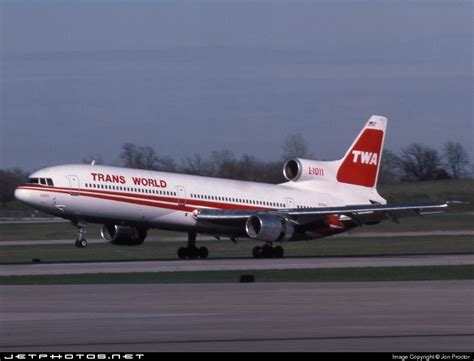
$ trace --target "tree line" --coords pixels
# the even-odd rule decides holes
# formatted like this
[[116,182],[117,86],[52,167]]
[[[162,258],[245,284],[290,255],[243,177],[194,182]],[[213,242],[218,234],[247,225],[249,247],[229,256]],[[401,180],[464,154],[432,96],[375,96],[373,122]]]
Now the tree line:
[[[249,154],[244,154],[240,157],[235,155],[232,151],[224,149],[211,152],[207,157],[197,154],[190,156],[178,161],[168,156],[159,155],[153,147],[126,143],[122,145],[118,161],[111,165],[122,166],[132,168],[180,173],[277,184],[285,181],[282,171],[284,161],[295,157],[309,159],[317,159],[315,155],[310,152],[308,144],[301,134],[293,134],[288,136],[282,146],[280,160],[272,161],[263,161]],[[469,156],[461,143],[449,141],[440,150],[418,143],[411,144],[397,153],[387,149],[383,153],[379,179],[379,183],[389,183],[468,178],[473,177]],[[12,200],[15,188],[24,182],[29,172],[19,169],[5,169],[0,171],[0,201],[3,205]],[[98,164],[105,164],[101,155],[84,157],[82,163],[89,163],[93,160]]]

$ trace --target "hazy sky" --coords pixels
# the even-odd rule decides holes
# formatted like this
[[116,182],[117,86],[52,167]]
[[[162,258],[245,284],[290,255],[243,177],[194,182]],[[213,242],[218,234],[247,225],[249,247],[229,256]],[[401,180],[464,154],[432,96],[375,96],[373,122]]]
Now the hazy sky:
[[0,0],[1,21],[0,126],[0,168],[19,167],[32,170],[48,165],[76,162],[89,155],[100,154],[108,163],[117,161],[121,145],[126,142],[152,146],[160,154],[180,159],[198,152],[206,157],[212,150],[229,149],[238,155],[246,152],[264,160],[280,159],[282,142],[288,133],[302,133],[311,145],[311,151],[322,159],[336,159],[341,156],[371,114],[385,115],[390,119],[386,146],[396,151],[415,141],[440,149],[447,140],[461,141],[474,161],[473,90],[473,1],[466,1],[174,1],[42,1]]

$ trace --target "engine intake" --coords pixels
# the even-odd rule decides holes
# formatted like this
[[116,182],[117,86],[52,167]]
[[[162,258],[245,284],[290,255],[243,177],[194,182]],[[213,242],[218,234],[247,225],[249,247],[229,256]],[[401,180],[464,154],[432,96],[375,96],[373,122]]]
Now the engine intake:
[[249,237],[257,240],[273,242],[278,241],[288,241],[293,236],[294,230],[293,224],[282,218],[277,216],[265,214],[256,214],[248,218],[245,226],[247,234]]
[[298,159],[290,159],[284,164],[283,173],[285,178],[290,181],[294,181],[299,180],[297,179],[301,177],[302,171],[302,165],[300,160]]
[[135,227],[116,225],[108,225],[104,224],[101,229],[101,234],[102,238],[108,242],[116,245],[125,246],[134,246],[141,245],[144,241],[147,235],[147,231],[144,229],[140,229]]

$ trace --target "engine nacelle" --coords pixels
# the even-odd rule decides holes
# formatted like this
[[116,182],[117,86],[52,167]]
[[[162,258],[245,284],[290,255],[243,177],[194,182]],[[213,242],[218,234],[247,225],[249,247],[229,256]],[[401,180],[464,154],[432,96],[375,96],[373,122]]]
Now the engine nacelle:
[[275,242],[276,241],[288,241],[293,236],[294,230],[293,224],[282,218],[274,215],[264,214],[254,214],[246,222],[245,228],[248,236],[251,238],[263,241]]
[[289,181],[302,181],[309,180],[330,181],[335,179],[335,177],[339,162],[337,161],[317,161],[298,158],[288,160],[284,165],[283,170],[284,177]]
[[140,229],[135,227],[116,225],[108,225],[104,224],[101,229],[101,235],[104,240],[115,245],[126,246],[132,246],[141,245],[144,241],[147,235],[147,231],[144,229]]

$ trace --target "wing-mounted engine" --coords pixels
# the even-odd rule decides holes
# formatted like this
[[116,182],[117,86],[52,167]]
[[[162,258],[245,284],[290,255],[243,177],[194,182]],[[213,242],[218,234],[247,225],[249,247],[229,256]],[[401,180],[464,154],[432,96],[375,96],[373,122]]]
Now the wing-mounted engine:
[[336,179],[336,173],[339,161],[322,161],[310,160],[299,158],[289,159],[284,165],[283,170],[284,177],[289,181],[298,182],[313,180],[324,181],[330,181],[334,182]]
[[293,224],[284,218],[270,214],[254,214],[247,219],[245,226],[246,232],[249,237],[257,240],[270,242],[283,241],[288,241],[293,236],[294,230]]
[[140,229],[135,227],[116,225],[108,225],[104,224],[101,229],[101,235],[104,240],[115,245],[126,246],[134,246],[139,245],[143,243],[147,235],[147,231],[144,229]]

